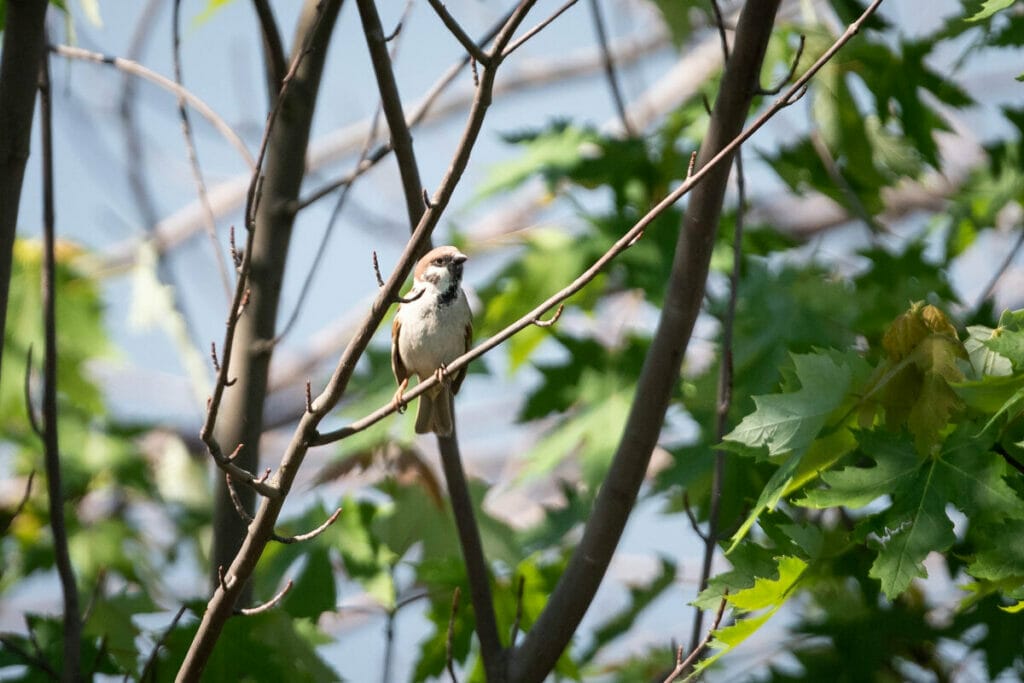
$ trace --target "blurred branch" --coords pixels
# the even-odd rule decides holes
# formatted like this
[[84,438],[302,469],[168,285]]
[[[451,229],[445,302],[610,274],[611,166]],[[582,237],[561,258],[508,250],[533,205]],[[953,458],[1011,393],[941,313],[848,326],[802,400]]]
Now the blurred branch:
[[[172,619],[170,623],[154,646],[152,651],[147,659],[139,678],[140,683],[145,683],[151,679],[152,672],[157,660],[159,651],[164,645],[182,617],[187,609],[187,605],[182,605]],[[130,674],[125,673],[124,683],[128,683],[130,679]]]
[[4,522],[2,528],[0,528],[0,536],[4,536],[16,517],[24,510],[30,498],[36,472],[33,468],[29,475],[26,483],[24,492],[18,504],[12,513]]
[[6,3],[5,26],[0,64],[0,339],[4,339],[6,324],[13,255],[24,172],[29,153],[40,60],[45,50],[44,23],[48,0],[24,0]]
[[633,137],[635,133],[631,126],[628,118],[624,101],[617,76],[614,61],[610,51],[605,25],[599,0],[590,0],[591,12],[602,58],[602,62],[611,95],[623,129],[628,137]]
[[253,4],[260,27],[262,40],[268,99],[272,102],[279,92],[287,71],[288,65],[278,25],[269,4],[268,0],[253,0]]
[[975,303],[973,309],[975,311],[979,310],[986,300],[993,295],[997,285],[1016,258],[1024,245],[1024,225],[1018,227],[1019,233],[1016,240],[986,285],[982,290]]
[[457,585],[453,592],[451,608],[448,624],[446,639],[446,668],[450,676],[452,683],[458,683],[454,668],[453,655],[454,627],[458,611],[460,599],[460,589]]
[[44,378],[42,412],[44,454],[51,530],[53,535],[54,555],[63,595],[63,664],[62,681],[77,681],[80,675],[82,623],[76,582],[69,552],[62,483],[58,431],[57,394],[58,366],[56,322],[55,229],[51,94],[49,67],[49,55],[43,50],[38,64],[41,129],[43,205],[43,270],[42,299],[45,333]]
[[[179,93],[177,97],[178,111],[189,163],[199,200],[203,208],[205,228],[211,244],[214,258],[222,284],[226,300],[231,300],[231,284],[223,252],[218,242],[215,219],[199,162],[190,120],[184,98]],[[180,49],[180,10],[181,0],[174,0],[172,14],[172,48],[174,80],[184,91]]]
[[171,80],[131,60],[90,51],[81,48],[64,45],[51,45],[50,50],[58,56],[112,66],[117,69],[149,81],[189,103],[199,114],[208,120],[211,124],[238,152],[248,166],[252,167],[254,162],[245,144],[230,126],[211,108],[195,94]]
[[469,37],[440,0],[429,0],[430,4],[445,25],[453,35],[463,46],[471,58],[481,65],[485,67],[489,65],[489,58],[483,50]]

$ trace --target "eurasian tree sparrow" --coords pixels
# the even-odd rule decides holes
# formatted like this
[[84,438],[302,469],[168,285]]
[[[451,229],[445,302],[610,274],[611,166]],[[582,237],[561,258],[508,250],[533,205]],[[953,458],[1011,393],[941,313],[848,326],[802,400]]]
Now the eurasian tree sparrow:
[[452,402],[466,373],[465,367],[450,377],[446,371],[446,365],[470,349],[472,337],[472,315],[461,282],[466,256],[453,246],[441,246],[430,251],[419,260],[415,268],[413,286],[396,313],[392,328],[392,368],[399,385],[393,401],[399,406],[404,406],[402,395],[412,374],[417,375],[420,381],[436,375],[440,381],[438,385],[421,395],[415,425],[416,433],[433,432],[440,436],[450,436],[453,431]]

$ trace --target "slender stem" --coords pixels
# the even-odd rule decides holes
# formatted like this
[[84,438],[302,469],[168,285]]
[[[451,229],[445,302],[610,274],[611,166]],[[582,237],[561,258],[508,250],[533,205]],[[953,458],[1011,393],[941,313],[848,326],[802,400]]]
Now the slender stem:
[[287,72],[287,64],[284,48],[279,29],[268,0],[252,0],[260,26],[263,46],[268,99],[272,102],[280,90],[282,82]]
[[[216,222],[199,161],[190,119],[184,97],[179,93],[177,97],[178,110],[189,163],[198,196],[203,209],[204,224],[210,242],[226,300],[231,301],[231,283],[224,254],[218,242],[216,230]],[[174,80],[184,91],[182,71],[180,44],[180,10],[181,0],[174,0],[172,14],[172,47]]]
[[605,25],[599,0],[590,0],[591,12],[602,58],[602,63],[615,107],[625,134],[630,137],[635,135],[628,118],[623,97],[610,50]]
[[438,437],[441,460],[466,569],[471,599],[476,617],[476,630],[480,641],[481,653],[488,681],[505,681],[503,653],[494,610],[490,582],[490,575],[484,555],[483,548],[456,436],[454,432],[451,437]]
[[471,57],[480,65],[487,66],[490,59],[487,55],[467,33],[462,28],[449,12],[441,0],[429,0],[431,5],[441,20],[449,30],[463,46]]
[[50,523],[53,535],[55,559],[62,590],[64,606],[63,625],[63,664],[62,681],[80,681],[81,635],[82,627],[78,592],[69,553],[61,475],[57,411],[57,385],[58,377],[55,302],[55,226],[51,94],[48,53],[43,53],[39,67],[39,83],[42,151],[43,197],[43,229],[44,259],[42,297],[45,333],[44,380],[42,413],[44,437],[45,463],[50,513]]

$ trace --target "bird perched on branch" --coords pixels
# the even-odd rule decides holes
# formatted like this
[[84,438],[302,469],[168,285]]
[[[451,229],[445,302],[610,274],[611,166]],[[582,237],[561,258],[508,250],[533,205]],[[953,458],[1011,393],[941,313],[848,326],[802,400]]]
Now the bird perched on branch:
[[399,384],[393,401],[400,410],[405,406],[403,394],[412,375],[417,375],[420,381],[436,375],[440,383],[420,396],[415,428],[417,433],[433,432],[440,436],[450,436],[453,431],[452,403],[466,373],[465,367],[450,376],[446,365],[469,350],[472,338],[472,315],[461,282],[466,256],[453,246],[441,246],[430,251],[419,260],[415,268],[413,287],[397,311],[392,328],[391,360],[393,372]]

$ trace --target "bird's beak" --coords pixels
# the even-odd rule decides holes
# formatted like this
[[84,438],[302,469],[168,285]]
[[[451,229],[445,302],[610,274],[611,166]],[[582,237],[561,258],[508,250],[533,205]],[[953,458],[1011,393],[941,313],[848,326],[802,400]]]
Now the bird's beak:
[[457,254],[453,255],[452,259],[453,263],[460,264],[464,263],[468,258],[464,253],[458,252]]

